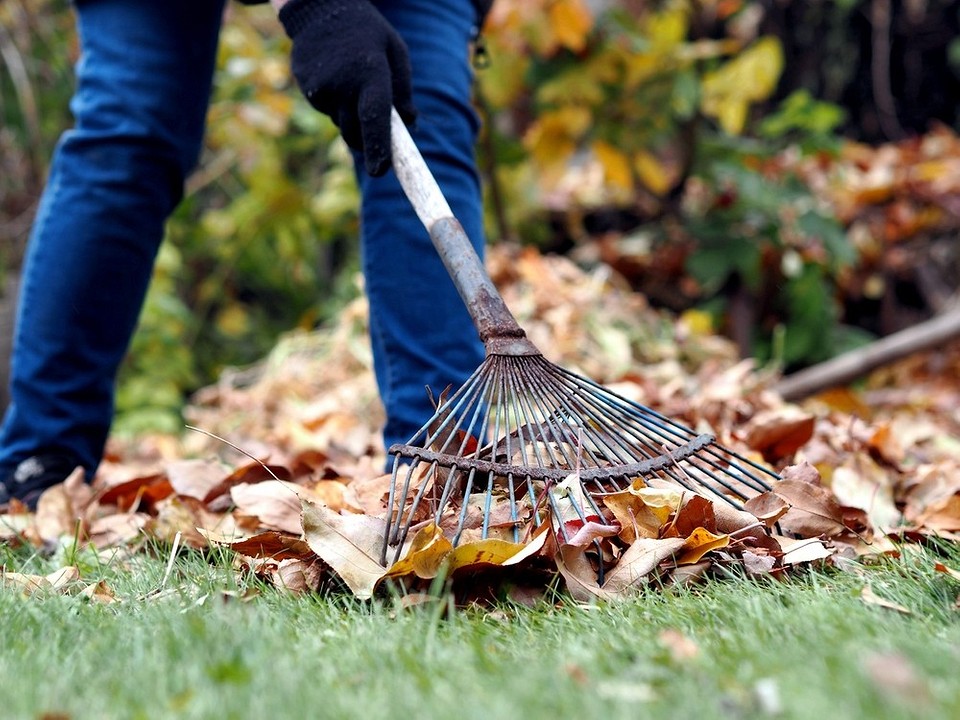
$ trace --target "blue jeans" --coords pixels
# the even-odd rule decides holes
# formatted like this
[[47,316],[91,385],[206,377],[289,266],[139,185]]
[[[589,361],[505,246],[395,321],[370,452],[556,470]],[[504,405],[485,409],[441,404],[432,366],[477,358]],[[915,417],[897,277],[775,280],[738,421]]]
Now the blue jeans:
[[[82,50],[71,107],[76,121],[58,145],[28,247],[18,313],[11,370],[11,402],[0,430],[0,479],[25,457],[44,451],[72,453],[93,477],[113,418],[113,391],[116,374],[136,326],[167,218],[182,197],[184,179],[197,163],[201,148],[224,0],[77,0],[76,9]],[[483,351],[465,308],[393,175],[375,179],[359,174],[362,197],[362,253],[371,310],[370,325],[377,380],[388,417],[383,439],[387,445],[407,440],[433,413],[424,389],[462,383],[482,360]],[[420,114],[414,136],[476,248],[482,253],[480,189],[472,155],[478,124],[470,103],[472,78],[467,47],[476,20],[471,0],[395,0],[378,4],[409,45],[414,76],[414,97]]]

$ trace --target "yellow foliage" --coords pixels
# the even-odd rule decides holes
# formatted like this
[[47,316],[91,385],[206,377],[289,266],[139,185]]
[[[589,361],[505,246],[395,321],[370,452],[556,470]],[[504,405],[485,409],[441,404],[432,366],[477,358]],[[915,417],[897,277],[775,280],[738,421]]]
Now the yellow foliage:
[[671,184],[670,176],[663,163],[648,151],[641,149],[634,154],[634,167],[641,182],[648,190],[656,195],[663,195],[669,191]]
[[593,26],[593,16],[582,0],[558,0],[549,6],[549,24],[558,43],[574,52],[580,52],[585,48],[588,35]]
[[778,39],[768,36],[758,40],[751,46],[716,70],[707,74],[703,77],[701,108],[706,115],[716,118],[722,128],[727,132],[734,135],[743,132],[750,104],[767,99],[775,91],[784,63],[782,47]]
[[632,175],[628,157],[612,145],[597,139],[592,146],[592,150],[603,168],[606,180],[618,188],[628,189],[632,188]]
[[651,13],[647,18],[645,24],[645,33],[651,44],[653,54],[658,54],[672,50],[678,45],[685,41],[689,29],[688,14],[684,7],[676,6],[660,12]]
[[524,144],[538,164],[545,168],[562,164],[575,152],[579,140],[591,125],[592,113],[588,108],[577,106],[566,106],[561,108],[545,112],[531,125],[524,138]]

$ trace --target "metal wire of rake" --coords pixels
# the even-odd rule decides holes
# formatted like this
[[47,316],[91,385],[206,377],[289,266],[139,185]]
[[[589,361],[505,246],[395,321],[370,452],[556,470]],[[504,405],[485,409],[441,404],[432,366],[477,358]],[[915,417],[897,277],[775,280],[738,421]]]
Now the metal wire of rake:
[[[647,484],[664,484],[712,496],[739,508],[748,497],[767,491],[776,474],[717,443],[713,435],[697,433],[590,380],[554,365],[531,343],[503,301],[421,157],[397,112],[393,111],[391,128],[394,170],[465,303],[486,349],[486,359],[467,381],[407,443],[390,447],[393,465],[381,562],[386,567],[391,546],[399,560],[412,530],[434,522],[456,547],[465,537],[505,537],[519,543],[525,533],[559,516],[559,532],[568,540],[567,519],[608,523],[598,502],[604,494],[625,490],[639,477]],[[571,475],[577,487],[570,490]]]
[[[775,475],[757,463],[717,444],[714,435],[698,434],[656,412],[550,362],[541,355],[490,355],[471,377],[406,444],[392,446],[389,451],[394,459],[389,504],[387,545],[395,548],[397,559],[412,527],[434,521],[456,546],[469,529],[481,538],[491,537],[491,510],[498,501],[509,507],[509,518],[500,520],[497,536],[520,543],[526,525],[536,529],[544,519],[545,505],[557,503],[552,489],[574,473],[585,491],[582,505],[572,498],[571,505],[582,521],[606,522],[597,501],[600,496],[628,488],[639,477],[648,485],[665,484],[708,495],[740,509],[748,497],[767,491]],[[482,495],[480,526],[470,526],[469,498]]]

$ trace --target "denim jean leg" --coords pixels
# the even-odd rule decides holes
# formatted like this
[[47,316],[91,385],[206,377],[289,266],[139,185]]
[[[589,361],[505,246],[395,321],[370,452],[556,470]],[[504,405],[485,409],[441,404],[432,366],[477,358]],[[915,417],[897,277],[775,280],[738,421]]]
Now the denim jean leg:
[[[370,305],[370,324],[376,376],[388,419],[383,435],[386,446],[408,440],[434,413],[424,386],[439,394],[448,384],[458,388],[484,359],[483,349],[466,309],[429,239],[392,172],[381,178],[370,178],[358,167],[363,201],[361,223],[364,273]],[[479,124],[471,103],[473,76],[468,47],[477,23],[471,0],[406,0],[402,2],[379,2],[378,7],[406,41],[411,57],[415,101],[419,115],[411,134],[481,258],[483,251],[481,191],[473,154]]]
[[60,139],[29,242],[16,327],[11,372],[11,402],[0,430],[0,474],[37,451],[54,450],[73,454],[92,476],[99,462],[112,419],[114,378],[135,328],[167,217],[181,198],[184,178],[197,161],[201,144],[224,1],[78,0],[75,5],[81,46],[75,93],[71,103],[76,125]]

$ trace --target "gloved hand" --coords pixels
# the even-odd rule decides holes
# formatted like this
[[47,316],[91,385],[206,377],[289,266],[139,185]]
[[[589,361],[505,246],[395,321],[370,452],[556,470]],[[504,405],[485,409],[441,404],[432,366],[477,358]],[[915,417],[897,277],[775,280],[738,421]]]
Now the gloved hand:
[[411,73],[407,47],[389,23],[368,0],[290,0],[279,10],[279,18],[292,42],[291,69],[300,89],[315,108],[331,117],[349,146],[363,153],[366,170],[372,176],[383,175],[391,165],[390,134],[390,110],[393,105],[408,125],[417,117],[412,100]]

